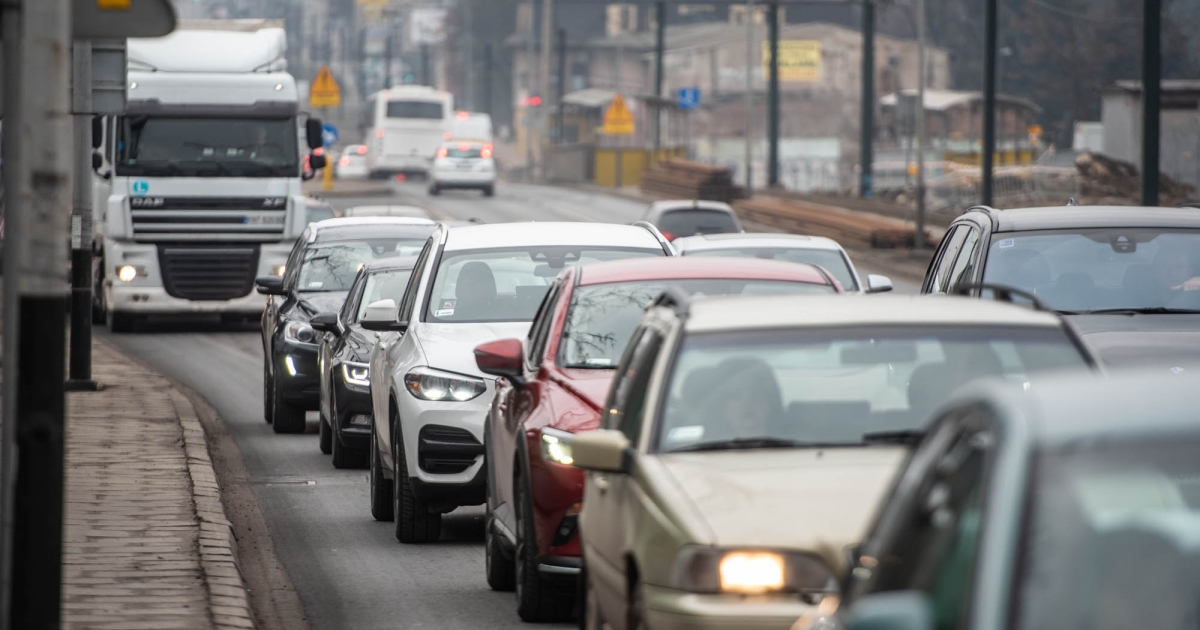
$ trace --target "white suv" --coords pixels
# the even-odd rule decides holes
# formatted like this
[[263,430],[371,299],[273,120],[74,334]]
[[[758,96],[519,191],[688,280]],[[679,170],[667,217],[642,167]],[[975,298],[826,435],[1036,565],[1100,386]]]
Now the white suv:
[[460,506],[483,504],[486,491],[483,436],[483,423],[495,390],[494,379],[480,372],[473,353],[475,346],[493,339],[524,336],[546,294],[563,266],[624,258],[674,255],[670,245],[653,226],[588,223],[514,223],[457,227],[439,226],[419,255],[412,278],[398,307],[389,299],[369,305],[361,325],[380,332],[368,369],[375,422],[370,450],[371,511],[376,520],[395,520],[395,536],[402,542],[428,542],[439,538],[441,515]]

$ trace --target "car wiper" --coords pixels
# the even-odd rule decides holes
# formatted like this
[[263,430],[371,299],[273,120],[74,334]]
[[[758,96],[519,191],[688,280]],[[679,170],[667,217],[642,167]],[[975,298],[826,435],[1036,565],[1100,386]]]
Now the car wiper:
[[832,443],[810,442],[768,437],[749,437],[707,441],[668,450],[669,453],[714,451],[725,450],[733,450],[773,448],[838,447],[847,445],[842,443]]
[[1146,307],[1144,308],[1121,308],[1101,309],[1082,311],[1074,314],[1126,314],[1130,315],[1141,314],[1200,314],[1200,310],[1194,309],[1189,309],[1162,307]]
[[867,444],[876,443],[903,444],[909,444],[914,445],[919,442],[924,436],[926,432],[919,430],[901,430],[897,431],[883,431],[866,433],[862,435],[862,441]]

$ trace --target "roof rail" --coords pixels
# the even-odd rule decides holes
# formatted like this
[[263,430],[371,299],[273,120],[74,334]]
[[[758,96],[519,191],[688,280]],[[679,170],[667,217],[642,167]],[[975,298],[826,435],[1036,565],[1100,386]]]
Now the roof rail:
[[690,314],[691,296],[677,286],[673,285],[668,285],[660,295],[651,303],[650,307],[658,307],[658,306],[670,308],[681,318],[686,318]]
[[956,295],[970,296],[972,291],[992,290],[994,300],[1016,304],[1012,297],[1017,296],[1030,300],[1035,310],[1049,312],[1056,312],[1033,293],[1010,286],[991,283],[965,283],[956,285],[949,293]]
[[991,221],[993,230],[998,229],[998,219],[996,213],[996,209],[990,206],[980,204],[969,207],[960,214],[966,214],[973,211],[979,211],[988,215]]
[[669,256],[678,254],[656,226],[648,221],[644,220],[638,220],[630,224],[645,229],[651,233]]

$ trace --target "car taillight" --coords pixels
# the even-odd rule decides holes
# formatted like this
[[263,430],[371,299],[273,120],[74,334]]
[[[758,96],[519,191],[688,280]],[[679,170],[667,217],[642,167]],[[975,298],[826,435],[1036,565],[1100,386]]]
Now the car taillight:
[[342,156],[339,161],[339,165],[342,166],[349,166],[350,164],[350,158],[347,156]]
[[445,140],[450,140],[452,137],[452,133],[448,131],[444,132],[443,136]]
[[668,232],[663,232],[663,235],[665,239],[669,241],[673,241],[676,237],[677,236],[672,233]]
[[377,139],[378,138],[380,139],[384,138],[385,133],[384,129],[378,129],[375,134]]
[[438,158],[444,158],[448,157],[448,148],[444,147],[438,149],[436,156]]
[[480,152],[481,157],[486,159],[492,157],[492,150],[489,148],[485,148]]
[[368,147],[365,145],[359,145],[356,151],[358,155],[365,155],[368,151]]
[[456,115],[457,119],[462,120],[467,120],[469,117],[469,113],[465,111],[458,111]]

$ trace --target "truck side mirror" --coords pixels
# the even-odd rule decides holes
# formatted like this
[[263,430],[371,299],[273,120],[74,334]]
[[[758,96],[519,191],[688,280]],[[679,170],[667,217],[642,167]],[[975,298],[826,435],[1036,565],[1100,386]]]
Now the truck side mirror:
[[101,116],[97,115],[92,117],[91,122],[91,145],[93,149],[99,149],[103,143],[103,120]]
[[309,149],[315,149],[323,146],[323,125],[321,119],[309,117],[306,122],[306,139]]
[[327,163],[327,159],[325,155],[310,155],[309,161],[310,169],[314,171],[319,170],[326,167]]

